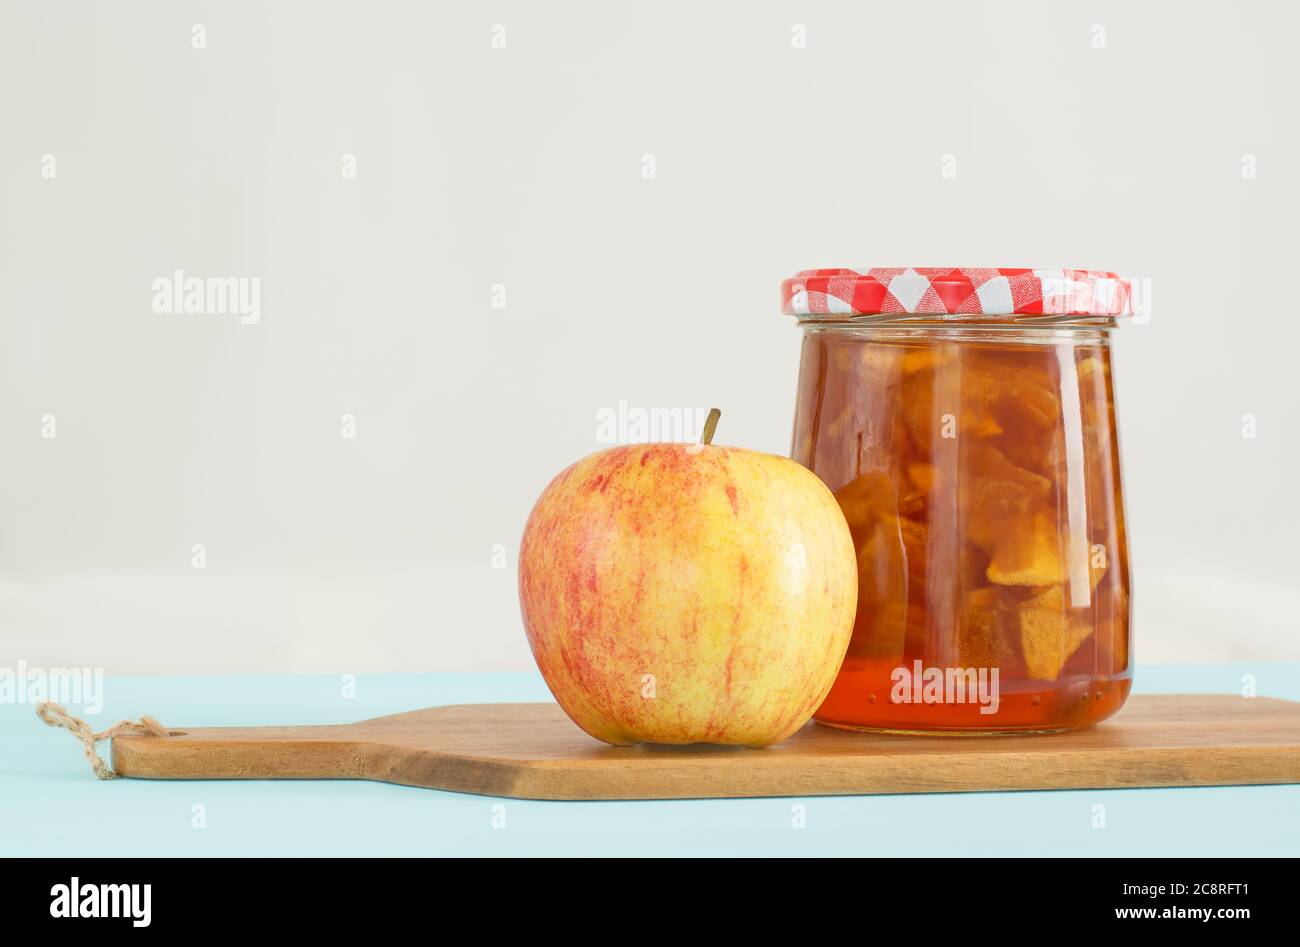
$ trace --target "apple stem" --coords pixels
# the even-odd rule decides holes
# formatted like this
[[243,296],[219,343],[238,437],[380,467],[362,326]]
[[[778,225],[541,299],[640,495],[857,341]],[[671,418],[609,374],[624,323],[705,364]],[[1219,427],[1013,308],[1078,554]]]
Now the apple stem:
[[716,407],[710,410],[704,425],[703,431],[701,437],[701,444],[706,445],[710,445],[722,412]]

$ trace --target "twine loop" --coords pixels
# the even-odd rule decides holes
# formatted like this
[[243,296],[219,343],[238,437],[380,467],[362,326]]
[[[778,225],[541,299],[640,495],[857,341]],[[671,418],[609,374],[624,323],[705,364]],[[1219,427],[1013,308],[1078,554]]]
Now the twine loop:
[[36,710],[37,716],[47,725],[67,729],[82,742],[86,757],[97,777],[103,780],[117,778],[118,774],[97,754],[96,745],[100,742],[124,734],[166,737],[184,732],[166,729],[154,716],[142,715],[139,721],[124,720],[98,733],[85,721],[72,715],[61,705],[50,701],[40,703]]

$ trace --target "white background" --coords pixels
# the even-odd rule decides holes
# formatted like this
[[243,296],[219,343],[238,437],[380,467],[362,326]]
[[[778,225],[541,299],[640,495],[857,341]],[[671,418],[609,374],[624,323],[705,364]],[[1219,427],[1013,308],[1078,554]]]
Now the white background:
[[[563,466],[597,448],[597,411],[616,406],[723,409],[718,442],[788,452],[800,332],[778,309],[778,282],[800,267],[846,265],[1074,266],[1117,270],[1152,280],[1154,321],[1119,333],[1116,363],[1136,589],[1135,647],[1139,661],[1300,658],[1296,481],[1298,184],[1296,4],[1095,2],[395,3],[4,2],[0,19],[0,664],[104,666],[109,672],[357,671],[531,668],[515,595],[515,550],[532,499]],[[178,267],[188,275],[261,279],[261,319],[154,313],[151,283]],[[191,568],[193,544],[206,546],[207,569]],[[342,415],[356,416],[356,440],[341,437]],[[494,284],[506,287],[506,309],[491,308]],[[42,438],[43,416],[54,415],[58,437]],[[206,27],[206,49],[192,46],[194,23]],[[356,179],[342,176],[343,155],[355,155]],[[1245,414],[1256,417],[1257,438],[1242,437]]]

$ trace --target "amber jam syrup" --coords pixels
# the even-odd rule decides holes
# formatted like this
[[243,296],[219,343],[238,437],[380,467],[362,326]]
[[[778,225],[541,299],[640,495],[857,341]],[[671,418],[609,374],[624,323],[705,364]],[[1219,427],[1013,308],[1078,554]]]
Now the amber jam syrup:
[[[1118,711],[1130,691],[1129,574],[1108,335],[1101,329],[852,326],[806,327],[792,453],[834,490],[853,533],[859,568],[859,603],[852,640],[838,679],[815,719],[847,728],[944,733],[1038,732],[1086,727]],[[996,709],[960,693],[931,700],[900,680],[913,678],[918,668],[963,675],[996,670]]]

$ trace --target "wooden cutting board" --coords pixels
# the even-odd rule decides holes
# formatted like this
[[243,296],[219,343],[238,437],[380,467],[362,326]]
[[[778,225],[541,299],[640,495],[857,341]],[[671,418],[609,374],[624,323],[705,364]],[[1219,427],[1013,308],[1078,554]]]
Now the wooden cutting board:
[[583,734],[555,704],[526,703],[443,706],[343,725],[193,729],[171,737],[119,736],[112,740],[113,765],[122,776],[149,778],[322,778],[371,779],[414,786],[518,798],[565,800],[691,798],[1300,783],[1300,702],[1212,695],[1135,695],[1118,716],[1089,730],[1055,735],[979,737],[909,737],[852,733],[810,724],[785,743],[765,750],[717,747],[608,747]]

